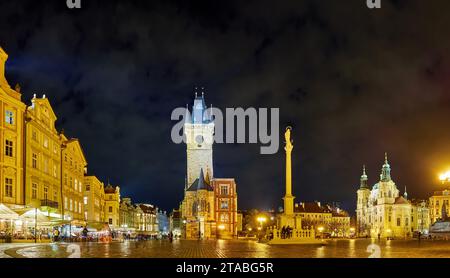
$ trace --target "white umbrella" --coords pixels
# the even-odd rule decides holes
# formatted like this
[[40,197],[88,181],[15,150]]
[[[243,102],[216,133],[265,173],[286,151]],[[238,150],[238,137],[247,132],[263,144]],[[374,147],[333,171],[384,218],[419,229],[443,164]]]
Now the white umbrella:
[[6,206],[2,204],[0,204],[0,219],[7,220],[15,220],[19,218],[18,214]]

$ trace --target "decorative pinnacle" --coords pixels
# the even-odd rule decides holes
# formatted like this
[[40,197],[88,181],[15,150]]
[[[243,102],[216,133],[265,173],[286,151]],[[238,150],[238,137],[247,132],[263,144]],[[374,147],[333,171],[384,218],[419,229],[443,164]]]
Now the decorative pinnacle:
[[364,163],[363,168],[363,176],[366,176],[366,167]]
[[386,151],[385,154],[385,164],[388,164],[388,155]]

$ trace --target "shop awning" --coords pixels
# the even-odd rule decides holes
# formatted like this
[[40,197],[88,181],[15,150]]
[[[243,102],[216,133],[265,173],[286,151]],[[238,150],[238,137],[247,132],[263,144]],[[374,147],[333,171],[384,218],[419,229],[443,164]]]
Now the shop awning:
[[19,215],[15,212],[3,204],[0,204],[0,219],[7,220],[15,220],[19,218]]

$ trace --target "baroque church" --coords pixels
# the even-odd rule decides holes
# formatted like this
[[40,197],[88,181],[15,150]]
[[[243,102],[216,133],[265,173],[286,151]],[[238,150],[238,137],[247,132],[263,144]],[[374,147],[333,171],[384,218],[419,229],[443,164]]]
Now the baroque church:
[[385,160],[381,170],[380,178],[378,182],[370,188],[368,182],[368,178],[365,167],[363,167],[363,172],[360,179],[360,186],[357,192],[357,207],[356,211],[357,221],[357,232],[359,236],[391,238],[405,238],[413,236],[413,232],[420,232],[425,235],[428,231],[429,221],[428,209],[424,203],[425,202],[408,200],[408,196],[405,186],[405,191],[402,197],[396,184],[391,177],[391,168],[389,164],[387,154],[385,154]]
[[210,114],[205,103],[203,91],[201,96],[195,94],[194,102],[191,114],[187,108],[185,119],[184,128],[185,141],[187,149],[187,169],[184,190],[184,198],[181,204],[180,210],[183,221],[183,227],[182,232],[185,238],[191,239],[200,238],[231,238],[237,236],[237,199],[236,184],[234,178],[218,178],[214,177],[213,156],[214,126],[213,115]]

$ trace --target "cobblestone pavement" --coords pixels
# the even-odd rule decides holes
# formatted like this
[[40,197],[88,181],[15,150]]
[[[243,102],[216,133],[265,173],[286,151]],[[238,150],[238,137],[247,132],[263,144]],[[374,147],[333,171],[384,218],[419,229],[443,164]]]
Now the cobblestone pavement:
[[[383,241],[357,239],[359,240],[332,240],[327,246],[309,245],[294,245],[272,246],[251,241],[226,241],[222,240],[196,241],[184,240],[171,242],[164,240],[157,240],[137,242],[133,241],[107,243],[75,243],[79,249],[81,258],[111,258],[115,257],[130,258],[327,258],[366,258],[371,254],[367,251],[368,245],[375,244],[380,248],[379,257],[415,258],[430,257],[437,258],[441,257],[450,258],[450,241],[429,241],[405,240]],[[26,244],[14,244],[4,245],[0,244],[0,257],[20,257],[35,258],[39,257],[52,258],[64,258],[75,254],[68,250],[69,244],[63,243],[56,244],[40,244],[36,245]]]

